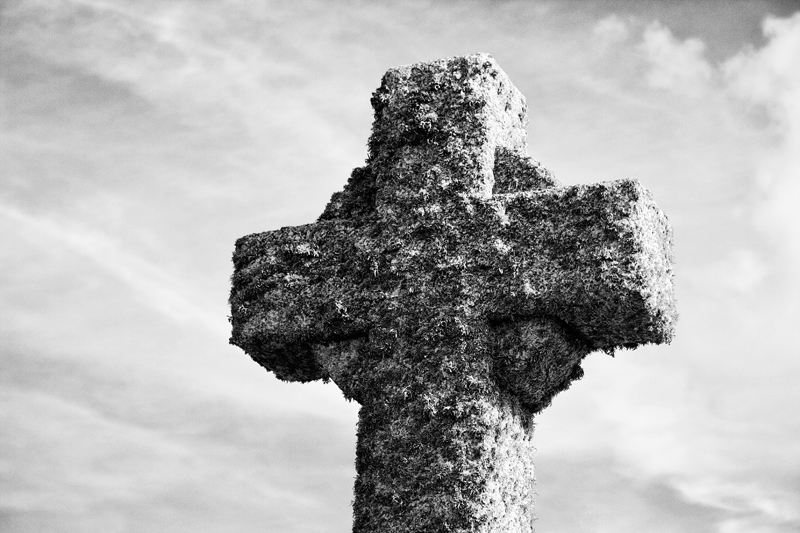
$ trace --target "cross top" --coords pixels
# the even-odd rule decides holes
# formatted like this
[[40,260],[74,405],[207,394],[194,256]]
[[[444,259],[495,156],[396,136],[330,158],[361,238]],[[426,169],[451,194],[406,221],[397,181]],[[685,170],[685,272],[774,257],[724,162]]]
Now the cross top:
[[532,531],[532,415],[549,405],[552,397],[582,375],[580,362],[589,352],[670,341],[675,323],[670,228],[648,192],[633,180],[561,188],[549,171],[526,155],[526,105],[523,97],[489,55],[477,54],[388,70],[372,99],[375,117],[366,166],[354,170],[343,191],[336,193],[316,223],[247,236],[237,241],[231,299],[232,341],[282,380],[332,379],[348,398],[360,402],[353,532],[424,531]]
[[[368,169],[379,179],[370,183],[377,208],[395,213],[414,212],[413,208],[419,205],[463,200],[465,196],[483,198],[490,197],[495,187],[494,168],[498,153],[526,157],[526,101],[489,54],[476,54],[471,56],[446,59],[388,70],[372,99],[375,116],[369,147]],[[327,210],[336,209],[339,205],[335,196]]]

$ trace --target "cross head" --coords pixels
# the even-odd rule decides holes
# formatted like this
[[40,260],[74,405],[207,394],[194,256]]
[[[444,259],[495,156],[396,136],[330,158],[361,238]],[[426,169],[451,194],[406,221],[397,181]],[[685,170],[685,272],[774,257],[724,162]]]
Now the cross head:
[[419,532],[531,532],[533,527],[532,417],[551,403],[552,397],[582,376],[581,361],[589,352],[671,341],[676,317],[673,290],[671,229],[649,193],[637,181],[623,180],[562,187],[550,172],[526,154],[526,100],[489,55],[477,54],[390,69],[373,95],[374,121],[366,165],[354,170],[342,192],[335,193],[317,222],[243,237],[236,242],[231,296],[232,342],[281,380],[305,382],[319,379],[333,381],[347,398],[359,402],[353,532],[358,533]]

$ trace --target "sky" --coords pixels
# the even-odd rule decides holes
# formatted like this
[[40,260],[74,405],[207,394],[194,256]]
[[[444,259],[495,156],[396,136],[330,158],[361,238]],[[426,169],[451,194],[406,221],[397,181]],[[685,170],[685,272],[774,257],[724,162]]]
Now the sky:
[[584,377],[536,418],[537,526],[540,533],[786,533],[800,531],[800,356],[796,339],[800,317],[800,49],[800,4],[791,2],[458,1],[4,0],[0,5],[0,528],[4,532],[245,532],[330,533],[350,531],[357,403],[347,403],[333,383],[283,384],[228,343],[227,300],[234,240],[242,235],[312,222],[355,167],[363,165],[372,117],[369,99],[388,67],[478,52],[490,52],[528,101],[530,153],[567,185],[633,177],[649,188],[674,227],[679,321],[673,344],[587,357]]

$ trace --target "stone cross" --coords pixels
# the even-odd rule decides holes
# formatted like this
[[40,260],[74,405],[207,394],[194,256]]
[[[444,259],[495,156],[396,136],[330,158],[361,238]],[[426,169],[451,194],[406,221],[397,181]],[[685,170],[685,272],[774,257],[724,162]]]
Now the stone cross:
[[526,155],[526,103],[490,55],[478,54],[389,69],[373,96],[374,122],[366,165],[354,170],[343,191],[336,193],[316,223],[246,236],[236,241],[231,297],[232,342],[280,379],[290,381],[333,380],[347,398],[359,402],[353,532],[359,533],[410,532],[531,532],[533,525],[532,417],[583,373],[580,363],[589,352],[671,341],[676,318],[672,280],[671,229],[649,194],[637,181],[626,180],[562,187],[546,169]]

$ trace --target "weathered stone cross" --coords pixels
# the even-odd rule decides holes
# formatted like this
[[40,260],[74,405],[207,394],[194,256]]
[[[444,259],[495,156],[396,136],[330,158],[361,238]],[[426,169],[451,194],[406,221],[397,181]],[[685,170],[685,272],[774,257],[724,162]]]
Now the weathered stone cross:
[[523,97],[489,55],[479,54],[390,69],[372,99],[375,117],[366,166],[356,169],[342,192],[336,193],[316,223],[242,237],[236,244],[231,305],[232,341],[279,378],[288,381],[333,380],[348,398],[360,402],[353,532],[530,532],[533,518],[532,416],[550,404],[552,397],[582,375],[581,361],[588,352],[671,341],[675,319],[670,228],[648,192],[634,180],[561,187],[547,170],[526,155],[526,105]]

